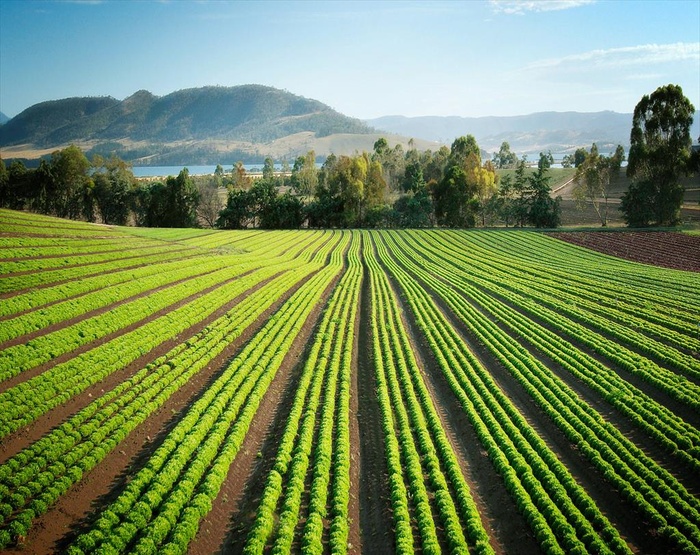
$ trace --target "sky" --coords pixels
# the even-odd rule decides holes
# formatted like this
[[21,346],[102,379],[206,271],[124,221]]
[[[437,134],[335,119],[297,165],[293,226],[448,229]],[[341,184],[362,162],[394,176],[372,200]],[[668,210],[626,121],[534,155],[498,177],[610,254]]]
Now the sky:
[[77,96],[110,96],[122,100],[142,88],[161,96],[177,90],[210,85],[232,86],[246,84],[268,85],[323,102],[346,115],[364,120],[389,115],[420,116],[512,116],[544,111],[611,111],[631,113],[641,97],[668,83],[679,84],[696,109],[700,109],[700,0],[581,0],[355,1],[111,0],[0,0],[0,111],[11,118],[35,103]]

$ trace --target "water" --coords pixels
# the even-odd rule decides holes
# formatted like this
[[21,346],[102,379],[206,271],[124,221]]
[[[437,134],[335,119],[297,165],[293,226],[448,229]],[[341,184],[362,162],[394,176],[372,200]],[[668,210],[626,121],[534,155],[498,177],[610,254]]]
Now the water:
[[[132,169],[134,176],[138,178],[145,177],[160,177],[177,176],[184,167],[187,167],[190,175],[206,175],[213,174],[217,165],[189,165],[187,166],[134,166]],[[243,164],[247,173],[261,173],[263,166],[262,164]],[[222,165],[225,173],[230,174],[232,169],[232,165]],[[275,171],[282,171],[283,167],[282,164],[274,164]]]

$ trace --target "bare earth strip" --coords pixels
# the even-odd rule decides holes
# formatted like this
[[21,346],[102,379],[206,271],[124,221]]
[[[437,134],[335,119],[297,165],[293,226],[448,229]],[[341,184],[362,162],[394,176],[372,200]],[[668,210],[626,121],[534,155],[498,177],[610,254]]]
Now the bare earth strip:
[[700,236],[674,232],[649,231],[641,232],[554,232],[547,234],[552,237],[599,252],[633,261],[664,267],[689,271],[700,272]]

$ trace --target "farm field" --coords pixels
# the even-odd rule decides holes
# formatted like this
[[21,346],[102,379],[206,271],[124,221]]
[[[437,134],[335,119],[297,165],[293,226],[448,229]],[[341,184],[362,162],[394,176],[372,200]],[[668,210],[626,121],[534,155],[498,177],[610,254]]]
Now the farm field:
[[[700,553],[700,281],[698,273],[627,261],[538,232],[470,230],[370,231],[365,230],[229,231],[109,227],[0,210],[0,551],[11,553],[115,554],[120,553],[501,553]],[[663,251],[689,254],[700,242],[699,235],[664,234]]]

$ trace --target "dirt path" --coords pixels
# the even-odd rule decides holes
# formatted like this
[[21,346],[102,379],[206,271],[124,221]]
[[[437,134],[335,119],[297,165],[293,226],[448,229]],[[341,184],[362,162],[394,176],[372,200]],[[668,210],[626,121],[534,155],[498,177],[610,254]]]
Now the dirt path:
[[[352,398],[357,398],[358,407],[356,415],[360,438],[358,467],[350,471],[359,475],[359,487],[351,493],[359,497],[359,535],[363,553],[395,553],[392,513],[385,452],[386,448],[382,424],[382,412],[376,392],[377,388],[372,355],[370,279],[365,265],[362,281],[358,341],[358,359],[356,385],[357,389],[351,391]],[[372,248],[364,241],[363,249]]]

